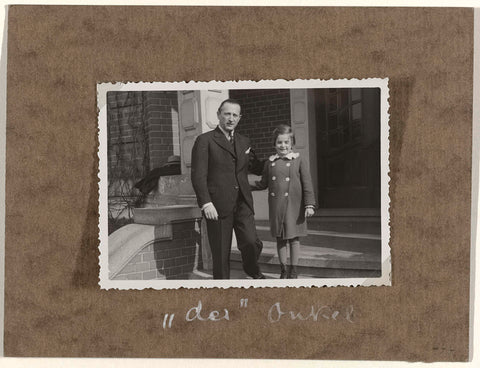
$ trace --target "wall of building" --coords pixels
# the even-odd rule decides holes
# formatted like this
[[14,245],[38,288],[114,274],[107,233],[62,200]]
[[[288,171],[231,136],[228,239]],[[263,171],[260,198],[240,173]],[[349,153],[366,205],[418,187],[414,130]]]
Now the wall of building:
[[144,92],[145,121],[147,125],[147,130],[149,153],[149,162],[150,170],[161,166],[166,163],[169,156],[180,154],[178,131],[178,99],[176,91],[150,91]]
[[147,148],[146,126],[144,120],[144,109],[142,92],[109,92],[107,95],[107,115],[109,180],[130,180],[143,175],[146,168],[144,160]]
[[178,135],[178,102],[177,91],[149,91],[127,92],[121,91],[119,92],[108,92],[107,97],[107,116],[109,151],[109,167],[113,167],[120,160],[125,167],[130,163],[135,162],[139,170],[143,165],[149,170],[158,167],[167,162],[167,158],[172,155],[178,155],[180,151]]
[[275,152],[272,141],[272,133],[275,127],[280,124],[291,124],[290,99],[290,91],[287,89],[265,89],[263,90],[230,90],[230,98],[239,100],[242,107],[242,118],[238,126],[237,131],[241,134],[245,135],[251,139],[253,148],[260,159],[265,159]]
[[149,171],[166,163],[169,156],[179,155],[178,120],[178,102],[177,91],[113,91],[107,93],[108,166],[109,194],[109,218],[112,230],[123,224],[131,218],[131,208],[138,206],[141,195],[134,185],[146,176]]
[[142,249],[115,275],[114,280],[139,280],[162,279],[189,279],[193,271],[203,267],[201,253],[199,253],[200,239],[200,225],[197,219],[190,219],[157,226],[156,232],[162,232],[158,227],[162,226],[164,227],[171,226],[171,237],[162,239],[160,236],[154,243],[148,245]]

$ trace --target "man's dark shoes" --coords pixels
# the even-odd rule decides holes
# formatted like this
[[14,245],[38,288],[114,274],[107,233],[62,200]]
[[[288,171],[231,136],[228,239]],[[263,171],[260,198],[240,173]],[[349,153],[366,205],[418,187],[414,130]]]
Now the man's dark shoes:
[[266,278],[260,271],[259,273],[253,276],[252,278],[255,279],[266,279]]

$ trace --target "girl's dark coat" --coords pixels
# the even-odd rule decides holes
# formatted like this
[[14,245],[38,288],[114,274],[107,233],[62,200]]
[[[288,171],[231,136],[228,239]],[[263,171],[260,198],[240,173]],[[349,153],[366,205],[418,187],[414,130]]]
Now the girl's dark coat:
[[261,181],[258,181],[253,189],[260,190],[268,188],[269,216],[272,236],[286,239],[290,239],[299,236],[307,236],[307,230],[305,216],[305,206],[310,205],[315,206],[315,197],[308,163],[297,154],[297,157],[292,159],[284,158],[278,158],[278,156],[271,156],[265,163]]

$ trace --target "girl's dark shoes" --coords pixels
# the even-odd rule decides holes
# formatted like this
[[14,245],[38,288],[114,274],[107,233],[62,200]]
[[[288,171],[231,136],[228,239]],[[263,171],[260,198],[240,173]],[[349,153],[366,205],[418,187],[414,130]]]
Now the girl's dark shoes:
[[296,266],[289,266],[288,272],[287,274],[287,278],[290,279],[297,279],[298,277]]

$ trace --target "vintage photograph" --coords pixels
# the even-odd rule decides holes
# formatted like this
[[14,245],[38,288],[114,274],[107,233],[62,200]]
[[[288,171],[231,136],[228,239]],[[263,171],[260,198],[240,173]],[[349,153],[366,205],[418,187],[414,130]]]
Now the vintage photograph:
[[169,288],[188,287],[390,285],[390,262],[388,216],[388,79],[365,79],[361,80],[320,80],[163,83],[103,83],[98,85],[99,130],[100,264],[100,284],[102,288]]

